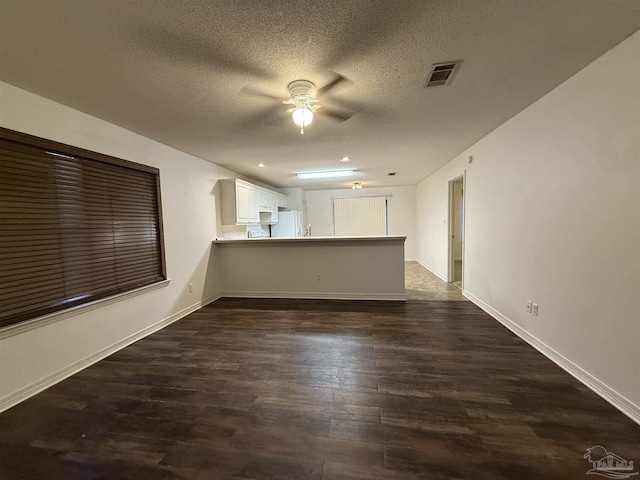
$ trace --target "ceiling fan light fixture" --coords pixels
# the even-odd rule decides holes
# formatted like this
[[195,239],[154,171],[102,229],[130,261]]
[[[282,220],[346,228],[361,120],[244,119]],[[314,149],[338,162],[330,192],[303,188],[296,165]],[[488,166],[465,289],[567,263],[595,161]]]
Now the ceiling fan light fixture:
[[283,103],[293,105],[293,109],[289,110],[292,115],[293,122],[300,127],[300,133],[304,135],[304,128],[312,123],[315,110],[320,106],[314,96],[310,92],[316,87],[313,83],[307,80],[295,80],[288,85],[288,89],[291,97]]
[[298,107],[293,110],[292,114],[293,122],[297,125],[303,128],[311,124],[313,120],[313,112],[309,109],[305,107]]

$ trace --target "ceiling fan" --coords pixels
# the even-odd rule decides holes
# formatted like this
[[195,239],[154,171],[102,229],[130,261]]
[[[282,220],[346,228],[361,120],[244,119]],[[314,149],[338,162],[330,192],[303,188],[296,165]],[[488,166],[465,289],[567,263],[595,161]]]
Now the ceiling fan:
[[[304,134],[305,128],[312,123],[315,113],[337,122],[343,122],[354,116],[353,112],[345,110],[338,110],[327,107],[319,102],[325,95],[339,85],[349,81],[344,76],[338,75],[334,79],[324,86],[317,89],[313,82],[303,79],[294,80],[288,84],[289,98],[285,99],[256,90],[250,87],[243,88],[241,92],[271,99],[278,100],[283,104],[292,106],[285,112],[290,114],[294,124],[300,127],[300,133]],[[262,120],[280,116],[286,111],[279,105],[274,105],[264,112],[259,113],[257,119]]]

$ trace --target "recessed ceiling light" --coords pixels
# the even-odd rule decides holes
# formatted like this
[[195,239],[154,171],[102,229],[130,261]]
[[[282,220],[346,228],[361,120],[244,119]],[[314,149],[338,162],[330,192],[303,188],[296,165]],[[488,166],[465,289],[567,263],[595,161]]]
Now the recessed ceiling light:
[[257,166],[259,168],[264,168],[267,166],[263,163],[258,163]]
[[350,162],[351,160],[351,158],[347,156],[340,158],[340,162],[345,163]]
[[353,170],[335,170],[333,171],[314,172],[302,173],[298,173],[297,177],[301,179],[310,179],[327,178],[344,177],[353,175]]

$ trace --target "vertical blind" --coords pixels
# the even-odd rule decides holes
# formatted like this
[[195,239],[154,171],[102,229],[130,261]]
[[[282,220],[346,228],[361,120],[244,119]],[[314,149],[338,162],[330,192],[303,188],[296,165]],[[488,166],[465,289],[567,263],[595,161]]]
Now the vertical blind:
[[12,324],[165,280],[159,195],[158,170],[10,131],[2,129],[0,133],[0,327]]
[[368,197],[333,198],[334,220],[334,234],[337,236],[382,236],[387,235],[387,208],[386,197],[382,196],[372,196]]

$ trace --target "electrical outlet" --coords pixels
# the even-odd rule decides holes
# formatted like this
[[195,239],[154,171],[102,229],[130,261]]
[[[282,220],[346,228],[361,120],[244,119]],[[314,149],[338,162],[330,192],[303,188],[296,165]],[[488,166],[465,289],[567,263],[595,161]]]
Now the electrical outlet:
[[189,283],[188,288],[189,288],[189,292],[193,292],[193,283]]
[[538,304],[534,303],[532,305],[532,313],[534,316],[538,316]]
[[527,301],[526,308],[527,312],[531,313],[532,311],[532,301],[528,300]]
[[322,280],[321,275],[321,273],[317,273],[316,275],[316,279],[317,281],[321,281]]

